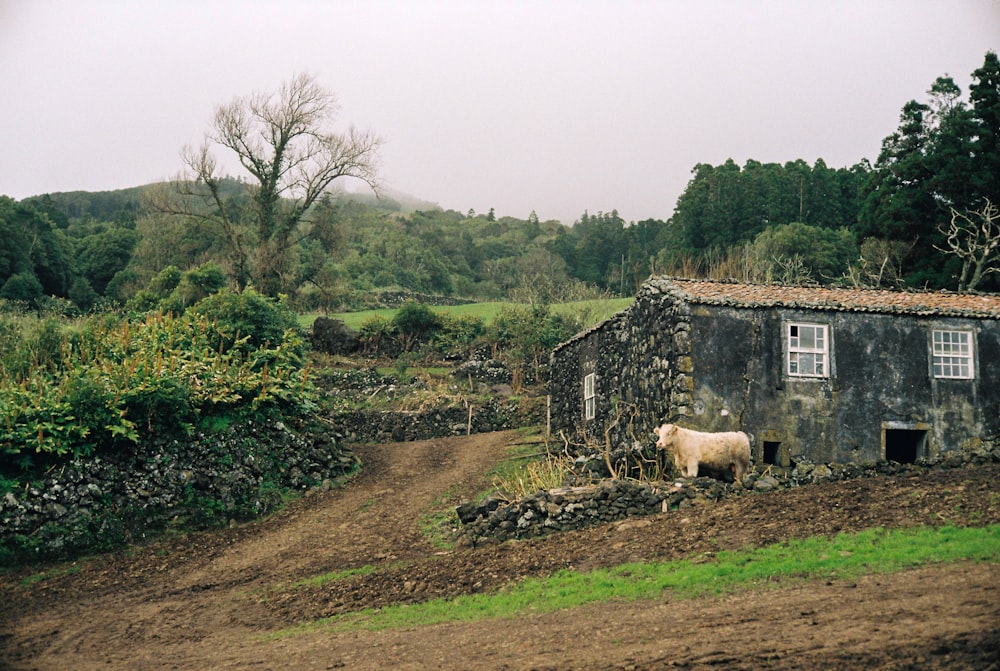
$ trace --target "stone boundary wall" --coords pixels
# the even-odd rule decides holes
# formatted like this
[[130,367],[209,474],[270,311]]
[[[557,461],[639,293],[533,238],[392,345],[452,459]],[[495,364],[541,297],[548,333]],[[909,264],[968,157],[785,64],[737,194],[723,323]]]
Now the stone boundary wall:
[[555,532],[576,530],[602,523],[618,521],[722,500],[734,496],[757,495],[780,489],[865,477],[924,471],[933,468],[954,468],[1000,462],[1000,444],[989,444],[972,451],[953,451],[932,459],[923,459],[914,464],[887,462],[864,464],[802,464],[786,472],[768,469],[762,473],[754,472],[747,477],[741,486],[704,477],[651,483],[632,480],[604,480],[591,485],[540,491],[511,503],[494,496],[477,505],[465,502],[455,510],[464,526],[458,532],[459,543],[475,546],[540,536]]
[[402,291],[382,291],[371,294],[381,306],[389,308],[398,308],[409,301],[430,306],[450,306],[463,305],[476,302],[475,300],[466,298],[424,294],[416,292]]
[[274,484],[300,490],[329,482],[359,467],[357,457],[340,447],[332,437],[320,436],[311,441],[289,430],[280,422],[243,424],[217,436],[199,435],[188,441],[153,441],[114,453],[71,460],[41,482],[0,497],[0,550],[14,551],[17,538],[30,543],[38,557],[64,557],[88,551],[96,542],[123,541],[140,540],[146,528],[177,517],[202,516],[207,505],[221,518],[244,519],[266,513],[280,505],[280,492],[273,490]]
[[543,491],[524,497],[516,502],[499,506],[484,515],[476,515],[474,511],[459,511],[459,516],[468,520],[460,533],[460,540],[466,544],[475,546],[512,539],[523,539],[555,532],[579,529],[600,523],[647,515],[665,510],[664,506],[679,505],[681,499],[686,499],[686,493],[682,493],[675,503],[670,503],[682,490],[676,490],[668,483],[648,484],[624,480],[607,480],[592,486],[563,488]]
[[512,401],[503,402],[492,398],[486,405],[472,406],[471,419],[468,407],[441,408],[420,412],[358,410],[337,414],[329,418],[338,437],[346,442],[359,443],[378,443],[410,441],[500,431],[545,423],[545,405],[522,404]]

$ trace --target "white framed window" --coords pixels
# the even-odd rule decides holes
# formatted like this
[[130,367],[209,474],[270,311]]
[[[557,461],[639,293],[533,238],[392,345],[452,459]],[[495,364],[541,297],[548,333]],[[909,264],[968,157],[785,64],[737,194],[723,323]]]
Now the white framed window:
[[594,373],[589,373],[584,378],[584,415],[586,420],[594,419],[596,415],[596,400],[595,381],[596,377]]
[[829,377],[829,347],[828,326],[821,324],[799,323],[787,323],[787,372],[789,376],[800,377],[813,377],[824,378]]
[[932,330],[932,358],[933,374],[935,378],[972,379],[974,374],[973,359],[973,340],[971,331],[951,330]]

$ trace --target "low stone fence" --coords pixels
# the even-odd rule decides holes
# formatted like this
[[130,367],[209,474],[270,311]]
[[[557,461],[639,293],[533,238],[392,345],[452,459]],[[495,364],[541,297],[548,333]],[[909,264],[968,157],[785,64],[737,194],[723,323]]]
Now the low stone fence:
[[233,519],[246,519],[271,511],[281,504],[279,487],[303,490],[337,478],[359,467],[358,458],[338,445],[332,437],[322,436],[308,440],[279,423],[246,423],[216,436],[199,435],[187,441],[154,441],[118,452],[69,461],[44,480],[0,497],[0,561],[24,559],[27,550],[32,556],[60,558],[95,550],[106,550],[143,538],[147,529],[166,524],[170,519],[183,518],[195,523],[215,524]]
[[545,422],[545,404],[510,400],[491,399],[481,406],[441,408],[420,412],[360,410],[341,413],[328,417],[338,437],[351,443],[378,443],[410,441],[491,432],[541,424]]
[[380,307],[397,308],[410,301],[420,304],[432,306],[451,306],[462,305],[477,302],[473,299],[434,295],[405,291],[382,291],[371,294]]
[[575,530],[601,523],[648,515],[694,505],[695,500],[717,500],[734,495],[737,486],[706,478],[698,478],[689,482],[668,482],[646,483],[628,480],[605,480],[590,486],[569,487],[537,492],[512,503],[498,503],[497,499],[489,499],[479,506],[461,505],[457,512],[465,525],[460,532],[460,542],[474,546],[539,536],[554,532]]
[[[575,530],[602,523],[684,508],[701,503],[715,502],[726,498],[839,480],[922,471],[933,468],[954,468],[1000,462],[1000,444],[985,444],[975,449],[949,452],[939,457],[919,460],[913,464],[886,462],[862,464],[801,464],[792,469],[767,468],[753,472],[739,485],[704,477],[658,482],[606,479],[591,484],[541,491],[510,502],[492,495],[478,505],[463,503],[456,511],[463,525],[459,532],[459,542],[473,546],[534,537],[554,532]],[[581,477],[585,479],[590,471],[583,469]]]

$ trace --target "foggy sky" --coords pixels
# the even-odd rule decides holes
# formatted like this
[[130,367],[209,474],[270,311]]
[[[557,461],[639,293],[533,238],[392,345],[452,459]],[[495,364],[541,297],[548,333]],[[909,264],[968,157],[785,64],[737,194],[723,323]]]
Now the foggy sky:
[[696,163],[817,161],[837,168],[876,158],[883,138],[896,130],[901,108],[909,99],[923,100],[936,77],[950,74],[967,94],[971,72],[982,65],[986,50],[1000,50],[1000,0],[677,1],[603,0],[462,1],[428,0],[355,2],[219,0],[0,0],[0,194],[19,199],[47,192],[127,188],[173,177],[181,170],[180,149],[201,143],[216,105],[255,91],[273,91],[298,72],[310,72],[339,98],[341,129],[351,124],[383,135],[381,180],[389,187],[449,208],[526,218],[530,212],[570,224],[584,213],[617,210],[625,220],[668,219]]

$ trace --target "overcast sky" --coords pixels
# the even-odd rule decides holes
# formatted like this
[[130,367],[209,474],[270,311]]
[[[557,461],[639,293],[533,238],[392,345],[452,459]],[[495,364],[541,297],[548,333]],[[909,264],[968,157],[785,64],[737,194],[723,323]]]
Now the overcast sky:
[[936,77],[948,74],[967,92],[971,72],[982,65],[987,50],[1000,50],[1000,0],[675,1],[607,0],[406,1],[98,0],[0,0],[0,193],[19,199],[46,192],[126,188],[173,177],[181,170],[180,149],[201,143],[216,105],[255,91],[273,91],[298,72],[312,72],[341,102],[340,120],[384,136],[381,177],[387,186],[449,208],[525,218],[534,209],[540,218],[572,223],[583,213],[616,210],[627,220],[668,219],[697,162],[822,160],[834,168],[877,157],[882,139],[897,129],[900,110],[909,99],[923,100]]

